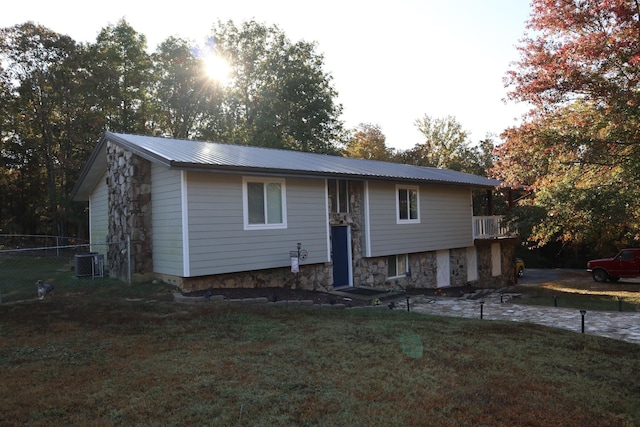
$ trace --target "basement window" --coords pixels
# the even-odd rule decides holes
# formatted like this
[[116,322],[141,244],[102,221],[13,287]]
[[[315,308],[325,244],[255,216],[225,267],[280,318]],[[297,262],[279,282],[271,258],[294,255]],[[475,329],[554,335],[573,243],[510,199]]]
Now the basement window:
[[388,278],[402,277],[406,276],[409,270],[408,263],[408,254],[401,254],[399,255],[392,255],[388,257]]

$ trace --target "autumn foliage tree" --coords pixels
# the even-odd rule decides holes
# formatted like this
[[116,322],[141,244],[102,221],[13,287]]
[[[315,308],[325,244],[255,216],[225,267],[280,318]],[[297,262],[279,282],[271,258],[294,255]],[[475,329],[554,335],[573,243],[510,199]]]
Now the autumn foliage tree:
[[394,150],[386,146],[386,137],[379,125],[367,123],[362,123],[353,129],[344,149],[343,154],[348,157],[371,160],[388,161],[392,161],[394,154]]
[[542,245],[553,241],[590,246],[594,252],[610,253],[616,246],[631,245],[640,240],[640,83],[640,7],[637,0],[534,0],[526,34],[519,47],[521,56],[506,78],[512,100],[529,103],[533,107],[520,126],[508,129],[503,135],[505,142],[498,148],[496,165],[492,173],[511,184],[527,186],[535,196],[527,200],[532,209],[543,209],[548,213],[532,226],[530,239]]

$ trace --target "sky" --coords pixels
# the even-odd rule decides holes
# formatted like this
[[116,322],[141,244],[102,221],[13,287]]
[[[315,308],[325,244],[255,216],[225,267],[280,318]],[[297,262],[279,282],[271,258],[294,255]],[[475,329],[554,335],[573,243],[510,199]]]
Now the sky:
[[525,33],[525,24],[530,12],[529,0],[367,0],[327,0],[311,3],[295,0],[245,0],[223,1],[182,0],[174,2],[138,0],[114,0],[100,3],[72,0],[32,0],[26,3],[12,2],[2,7],[0,27],[10,27],[31,20],[59,33],[68,35],[79,42],[94,42],[100,30],[124,18],[136,31],[145,35],[151,52],[169,36],[178,36],[203,46],[214,22],[232,20],[237,25],[252,19],[267,25],[277,25],[293,43],[301,40],[317,43],[316,53],[324,56],[324,71],[331,75],[343,112],[341,119],[350,130],[362,123],[378,125],[386,137],[386,146],[405,151],[423,141],[415,122],[427,115],[434,118],[454,117],[469,134],[470,143],[475,143],[489,135],[498,135],[506,128],[518,125],[527,107],[504,101],[507,93],[503,80],[512,63],[520,58],[516,46]]

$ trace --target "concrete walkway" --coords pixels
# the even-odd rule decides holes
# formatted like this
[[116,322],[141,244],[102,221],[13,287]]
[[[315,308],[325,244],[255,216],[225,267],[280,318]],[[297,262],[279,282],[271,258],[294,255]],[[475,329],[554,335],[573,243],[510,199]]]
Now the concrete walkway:
[[[578,333],[582,333],[582,315],[579,309],[547,307],[524,305],[510,303],[508,294],[503,297],[502,302],[500,295],[495,293],[485,296],[483,305],[478,301],[464,298],[431,297],[423,296],[411,296],[409,301],[410,311],[428,314],[479,319],[482,311],[482,318],[486,320],[499,320],[527,322],[570,330]],[[625,312],[587,311],[584,316],[585,334],[597,335],[640,344],[640,313]],[[395,309],[407,309],[407,300],[396,300]]]

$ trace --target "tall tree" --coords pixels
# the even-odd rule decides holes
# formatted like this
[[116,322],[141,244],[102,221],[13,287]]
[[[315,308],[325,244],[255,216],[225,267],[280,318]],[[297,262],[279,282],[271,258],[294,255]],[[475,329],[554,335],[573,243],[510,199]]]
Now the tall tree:
[[220,127],[213,124],[223,114],[221,110],[222,96],[222,89],[219,84],[207,75],[203,59],[198,57],[189,43],[182,39],[170,37],[161,44],[153,56],[154,68],[154,79],[152,107],[155,131],[160,134],[185,139],[199,136],[199,131],[206,125],[215,129]]
[[[424,142],[416,144],[413,148],[399,153],[395,156],[396,161],[422,166],[454,170],[487,177],[489,169],[493,166],[493,153],[494,147],[493,138],[489,136],[475,145],[468,140],[468,133],[453,115],[442,118],[435,118],[425,115],[424,117],[415,121],[415,125],[424,137]],[[474,215],[487,215],[490,210],[489,199],[485,190],[472,190]],[[496,192],[493,214],[503,214],[506,209],[506,204],[503,197]]]
[[423,136],[425,142],[417,144],[413,148],[401,153],[402,162],[423,166],[456,170],[459,171],[477,173],[477,152],[472,148],[468,138],[468,132],[464,130],[455,117],[449,116],[442,118],[436,118],[427,115],[415,121],[416,126]]
[[[532,207],[545,209],[549,214],[534,227],[533,238],[542,244],[554,240],[598,245],[604,252],[607,240],[619,244],[632,244],[640,235],[640,229],[632,225],[640,223],[640,210],[637,202],[640,179],[640,68],[640,6],[636,0],[597,1],[593,0],[533,0],[527,34],[520,45],[521,57],[507,76],[511,99],[530,103],[533,109],[522,125],[505,131],[505,143],[499,147],[495,175],[515,184],[526,184],[537,194],[531,201]],[[593,218],[607,218],[621,233],[616,233]],[[621,200],[626,209],[619,209]]]
[[232,69],[232,78],[225,88],[225,130],[210,132],[210,136],[220,140],[243,144],[325,153],[337,153],[336,141],[341,135],[343,125],[338,118],[342,107],[334,102],[337,94],[331,83],[332,77],[323,70],[323,56],[317,53],[315,44],[302,41],[292,43],[277,26],[268,26],[252,21],[245,22],[239,27],[230,21],[225,23],[217,22],[212,31],[216,52],[230,61]]
[[109,129],[116,132],[143,133],[148,132],[147,119],[149,104],[149,92],[152,82],[152,62],[147,50],[146,37],[133,29],[123,18],[116,26],[110,25],[100,31],[95,43],[91,47],[92,60],[87,66],[92,74],[95,85],[94,91],[99,101],[97,105],[105,118]]
[[87,149],[81,138],[90,132],[95,139],[95,131],[86,132],[81,113],[87,106],[84,102],[86,88],[82,86],[85,78],[79,65],[84,50],[67,36],[60,35],[41,26],[29,22],[0,30],[0,59],[5,66],[0,75],[3,90],[2,103],[3,116],[0,155],[2,162],[1,178],[3,199],[9,199],[0,221],[0,227],[8,227],[22,232],[67,234],[70,218],[78,214],[69,202],[68,197]]
[[386,146],[386,138],[379,126],[374,124],[362,123],[352,131],[352,134],[347,143],[343,152],[348,157],[358,158],[372,160],[387,161],[391,161],[394,154],[393,149]]
[[335,102],[336,93],[331,84],[331,76],[323,71],[323,57],[316,53],[316,44],[303,42],[291,43],[278,28],[249,22],[237,27],[231,23],[219,24],[214,30],[214,50],[231,62],[233,74],[229,84],[214,83],[203,75],[203,59],[181,39],[167,39],[152,57],[146,50],[146,39],[122,19],[117,25],[103,28],[94,44],[83,45],[41,26],[28,23],[0,30],[0,229],[26,233],[73,234],[85,219],[80,205],[69,202],[69,195],[96,139],[104,129],[120,132],[169,135],[181,138],[204,138],[222,141],[337,154],[337,141],[343,141],[343,126],[338,118],[342,107]]

